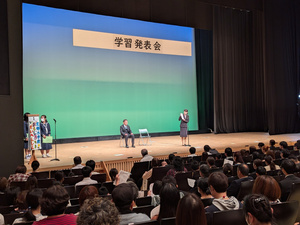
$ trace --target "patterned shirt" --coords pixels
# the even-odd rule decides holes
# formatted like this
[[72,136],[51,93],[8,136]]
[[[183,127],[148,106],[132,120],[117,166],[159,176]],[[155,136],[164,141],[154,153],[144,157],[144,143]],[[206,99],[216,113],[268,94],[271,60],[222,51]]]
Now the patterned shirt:
[[28,178],[30,175],[30,174],[17,173],[15,174],[10,175],[8,179],[8,183],[15,182],[26,182]]

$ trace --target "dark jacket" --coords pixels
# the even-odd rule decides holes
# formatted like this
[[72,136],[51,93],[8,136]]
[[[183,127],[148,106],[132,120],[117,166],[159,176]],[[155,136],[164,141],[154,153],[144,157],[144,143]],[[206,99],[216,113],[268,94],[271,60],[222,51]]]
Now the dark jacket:
[[126,129],[124,124],[120,126],[120,132],[122,136],[125,136],[125,134],[131,134],[132,132],[129,125],[128,124]]
[[242,182],[247,181],[253,180],[254,179],[250,176],[242,178],[235,180],[233,180],[227,190],[227,194],[228,196],[232,196],[237,197],[238,193],[239,193],[240,187]]
[[282,202],[286,201],[288,197],[292,187],[293,182],[294,183],[298,183],[300,182],[300,178],[296,177],[295,175],[291,174],[292,175],[287,175],[286,178],[279,183],[281,188],[281,202]]
[[187,128],[187,124],[189,121],[189,115],[183,115],[183,116],[185,119],[185,121],[182,120],[181,116],[179,116],[179,121],[181,121],[180,126],[182,128]]

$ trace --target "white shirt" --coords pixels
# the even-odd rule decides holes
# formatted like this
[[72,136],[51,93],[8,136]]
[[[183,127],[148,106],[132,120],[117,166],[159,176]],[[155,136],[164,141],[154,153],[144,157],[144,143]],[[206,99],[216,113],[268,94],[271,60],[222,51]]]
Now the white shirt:
[[198,155],[195,154],[190,154],[192,155],[188,155],[188,157],[194,157]]
[[75,184],[75,187],[81,185],[85,185],[95,184],[99,183],[95,180],[93,180],[89,177],[85,177],[83,180]]
[[82,169],[84,166],[82,164],[78,164],[71,169]]

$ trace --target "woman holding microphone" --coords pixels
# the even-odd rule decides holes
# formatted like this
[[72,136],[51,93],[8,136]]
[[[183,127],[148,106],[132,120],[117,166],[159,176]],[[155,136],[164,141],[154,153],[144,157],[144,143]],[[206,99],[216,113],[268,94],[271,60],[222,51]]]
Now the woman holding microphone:
[[187,123],[189,122],[189,118],[188,111],[187,109],[184,109],[184,113],[181,113],[179,117],[179,121],[181,121],[180,126],[180,135],[182,142],[182,146],[186,146],[187,129]]
[[[41,153],[43,158],[50,157],[52,157],[49,155],[50,149],[52,149],[52,144],[50,143],[43,143],[46,136],[50,136],[51,134],[50,124],[48,123],[46,115],[42,115],[41,118],[41,127],[40,125],[42,140],[42,148]],[[44,152],[46,149],[46,154],[44,154]]]

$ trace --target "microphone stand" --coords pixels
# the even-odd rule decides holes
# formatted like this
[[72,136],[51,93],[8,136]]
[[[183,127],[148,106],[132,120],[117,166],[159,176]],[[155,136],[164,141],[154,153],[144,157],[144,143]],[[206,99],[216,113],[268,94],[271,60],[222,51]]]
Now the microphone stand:
[[57,157],[57,144],[56,129],[56,119],[53,119],[55,123],[55,158],[50,160],[51,161],[60,161]]
[[189,144],[185,145],[190,147],[191,145],[189,143],[189,133],[188,124],[187,126],[187,131],[188,143]]

